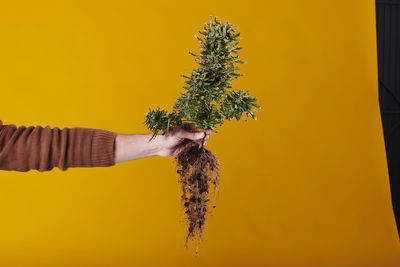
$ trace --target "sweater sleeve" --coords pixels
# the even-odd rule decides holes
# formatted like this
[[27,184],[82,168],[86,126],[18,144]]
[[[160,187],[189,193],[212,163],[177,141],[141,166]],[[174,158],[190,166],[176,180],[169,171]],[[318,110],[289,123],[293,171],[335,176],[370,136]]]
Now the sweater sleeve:
[[25,172],[34,169],[40,172],[49,171],[56,167],[64,171],[71,167],[106,167],[115,165],[115,141],[117,133],[102,129],[78,127],[64,128],[63,129],[38,126],[17,126],[13,124],[4,125],[0,119],[0,170],[11,170]]

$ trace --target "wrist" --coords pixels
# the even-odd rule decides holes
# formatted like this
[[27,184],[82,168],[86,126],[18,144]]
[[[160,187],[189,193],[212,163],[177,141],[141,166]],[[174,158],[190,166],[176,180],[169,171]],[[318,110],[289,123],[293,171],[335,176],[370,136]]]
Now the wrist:
[[118,134],[116,138],[115,159],[115,163],[120,162],[142,158],[151,156],[160,155],[161,150],[162,152],[164,141],[163,143],[164,136],[158,135],[153,139],[149,143],[152,134]]
[[[149,150],[148,150],[150,154],[149,156],[160,156],[162,153],[164,148],[165,140],[165,136],[160,134],[157,134],[152,140],[147,143],[149,146]],[[147,137],[149,141],[152,136],[152,134],[148,134]]]

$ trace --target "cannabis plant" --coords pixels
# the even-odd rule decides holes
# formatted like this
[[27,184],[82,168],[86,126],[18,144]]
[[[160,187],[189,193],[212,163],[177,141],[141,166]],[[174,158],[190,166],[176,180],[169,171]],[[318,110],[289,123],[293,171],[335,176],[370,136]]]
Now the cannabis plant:
[[[227,120],[235,119],[245,121],[244,115],[256,119],[254,112],[256,108],[261,108],[256,103],[256,98],[249,95],[249,91],[231,90],[231,81],[243,75],[235,72],[238,68],[235,63],[245,64],[238,57],[242,47],[238,47],[240,35],[230,22],[222,23],[215,17],[214,21],[210,16],[210,22],[205,24],[203,30],[198,32],[204,37],[194,36],[200,41],[200,50],[198,55],[188,51],[195,59],[199,66],[187,75],[181,75],[185,80],[184,92],[176,100],[171,112],[158,108],[150,111],[146,114],[145,123],[153,133],[150,141],[160,132],[164,135],[168,135],[169,131],[185,122],[191,122],[199,129],[209,129],[213,132]],[[218,191],[219,164],[217,158],[208,150],[203,147],[193,146],[181,152],[176,158],[178,171],[183,190],[182,199],[189,223],[189,228],[185,243],[186,247],[188,238],[197,236],[199,243],[201,242],[207,208],[209,188],[209,183],[214,183],[214,193]]]

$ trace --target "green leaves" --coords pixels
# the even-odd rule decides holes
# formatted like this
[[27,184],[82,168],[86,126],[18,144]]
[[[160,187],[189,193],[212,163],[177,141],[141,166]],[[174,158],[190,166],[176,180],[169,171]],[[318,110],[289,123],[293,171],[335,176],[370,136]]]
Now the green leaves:
[[169,114],[164,110],[160,110],[158,106],[156,110],[149,110],[145,117],[145,125],[154,133],[149,141],[151,141],[157,135],[160,130],[164,136],[164,134],[168,135],[169,130],[173,128],[178,125],[182,124],[182,117],[175,111]]
[[146,118],[145,123],[153,133],[153,134],[150,140],[151,140],[156,136],[159,131],[163,131],[167,129],[168,128],[169,120],[167,111],[163,110],[159,110],[158,106],[156,110],[151,110],[146,114]]
[[210,16],[210,22],[204,25],[203,30],[198,32],[205,37],[201,38],[195,35],[200,44],[200,50],[198,55],[189,51],[189,54],[195,56],[196,63],[200,66],[187,75],[181,75],[185,80],[184,92],[176,100],[171,113],[161,109],[150,110],[146,115],[146,119],[145,123],[153,133],[151,140],[156,136],[158,132],[168,135],[169,130],[177,126],[181,125],[183,121],[189,121],[195,123],[197,128],[215,130],[218,125],[222,125],[225,120],[230,120],[234,118],[241,121],[243,114],[256,120],[254,113],[260,106],[256,103],[256,98],[249,95],[249,92],[229,90],[231,87],[231,81],[243,75],[233,72],[240,69],[234,63],[245,64],[245,62],[238,59],[238,54],[242,47],[238,47],[240,33],[236,33],[236,29],[229,22],[223,23]]
[[244,92],[240,90],[237,92],[233,90],[227,96],[224,101],[222,107],[223,113],[225,114],[225,118],[229,120],[233,118],[240,120],[244,112],[248,118],[250,114],[253,119],[256,119],[256,117],[253,112],[254,112],[255,108],[260,108],[259,104],[255,104],[256,98],[250,96],[248,91]]

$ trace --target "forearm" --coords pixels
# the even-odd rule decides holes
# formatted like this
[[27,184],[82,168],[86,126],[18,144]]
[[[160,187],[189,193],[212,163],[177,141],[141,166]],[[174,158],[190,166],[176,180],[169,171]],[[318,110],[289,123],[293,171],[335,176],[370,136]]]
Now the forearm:
[[162,148],[163,140],[164,136],[158,134],[152,141],[148,142],[152,135],[153,134],[118,134],[115,141],[115,163],[137,159],[152,156],[158,155]]

